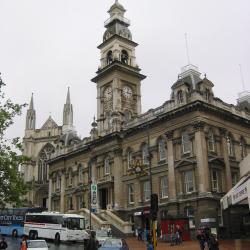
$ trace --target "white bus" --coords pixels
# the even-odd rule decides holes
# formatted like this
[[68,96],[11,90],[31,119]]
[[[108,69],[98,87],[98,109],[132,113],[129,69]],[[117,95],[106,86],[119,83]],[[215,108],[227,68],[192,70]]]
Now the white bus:
[[31,239],[43,238],[48,239],[54,239],[57,244],[61,241],[82,241],[86,242],[89,238],[89,235],[85,229],[85,217],[75,214],[64,214],[56,212],[43,212],[41,213],[27,213],[25,218],[24,227],[24,233]]

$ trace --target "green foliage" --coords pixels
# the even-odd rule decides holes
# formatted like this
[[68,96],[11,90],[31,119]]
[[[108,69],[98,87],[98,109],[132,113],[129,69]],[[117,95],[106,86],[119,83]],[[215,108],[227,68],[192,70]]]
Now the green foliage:
[[12,203],[18,206],[21,205],[21,196],[26,193],[27,187],[24,182],[18,169],[22,164],[26,163],[30,160],[21,154],[22,145],[19,138],[8,139],[5,137],[6,131],[13,123],[13,119],[18,115],[21,115],[22,108],[26,106],[26,104],[21,104],[21,105],[13,103],[10,99],[6,99],[3,90],[3,88],[5,85],[2,80],[0,74],[0,198],[0,207],[4,207],[6,203]]

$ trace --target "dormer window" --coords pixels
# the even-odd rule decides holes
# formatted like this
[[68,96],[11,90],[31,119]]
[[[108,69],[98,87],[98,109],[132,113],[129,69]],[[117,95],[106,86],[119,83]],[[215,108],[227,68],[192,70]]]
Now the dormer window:
[[206,88],[205,93],[204,91],[204,96],[206,101],[209,101],[210,93],[209,89]]
[[121,55],[121,62],[127,64],[128,64],[128,52],[126,50],[122,50]]
[[183,91],[181,90],[180,89],[177,93],[177,100],[179,104],[182,104],[184,102],[183,95]]
[[113,61],[113,56],[112,51],[109,51],[107,54],[107,65],[111,64]]

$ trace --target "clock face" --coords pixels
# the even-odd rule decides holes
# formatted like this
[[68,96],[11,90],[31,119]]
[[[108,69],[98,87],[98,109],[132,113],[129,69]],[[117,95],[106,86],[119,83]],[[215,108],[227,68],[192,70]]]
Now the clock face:
[[128,86],[124,86],[122,92],[122,93],[124,97],[129,99],[130,97],[131,99],[133,92],[132,94],[132,89]]
[[112,98],[112,90],[111,86],[110,86],[106,88],[104,92],[104,96],[106,100],[111,100]]

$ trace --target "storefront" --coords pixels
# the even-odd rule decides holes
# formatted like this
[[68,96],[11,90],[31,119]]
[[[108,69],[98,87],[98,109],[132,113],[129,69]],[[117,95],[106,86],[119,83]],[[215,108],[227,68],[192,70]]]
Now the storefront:
[[250,237],[250,172],[241,178],[241,179],[221,200],[221,205],[223,217],[223,227],[221,230],[223,236],[233,238],[239,238]]

